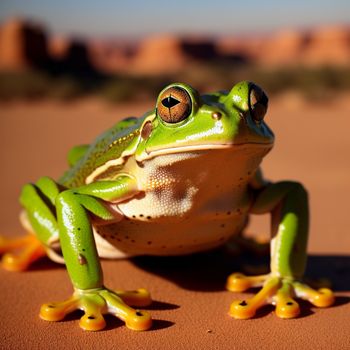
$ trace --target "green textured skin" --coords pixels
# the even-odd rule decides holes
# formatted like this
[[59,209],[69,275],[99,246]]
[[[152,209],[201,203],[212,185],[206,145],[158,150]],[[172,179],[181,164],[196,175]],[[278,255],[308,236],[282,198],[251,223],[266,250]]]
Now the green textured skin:
[[[73,166],[57,181],[62,185],[69,188],[81,186],[85,184],[86,177],[97,167],[114,158],[118,158],[126,147],[132,142],[135,136],[131,137],[128,137],[126,141],[118,143],[110,147],[114,141],[118,140],[125,136],[131,135],[134,131],[139,129],[142,122],[142,118],[139,119],[131,117],[121,121],[98,137],[94,142],[83,150],[73,148],[71,155],[69,158],[69,163],[73,163]],[[77,150],[78,155],[75,154]]]
[[115,198],[123,198],[124,196],[137,191],[136,181],[131,178],[126,176],[118,178],[116,181],[111,181],[91,184],[72,190],[63,191],[56,199],[57,217],[58,223],[60,230],[60,239],[63,250],[63,254],[69,275],[70,275],[74,286],[80,289],[88,289],[102,287],[102,272],[92,232],[90,219],[87,213],[91,213],[104,220],[112,220],[113,216],[106,208],[99,199],[106,201]]
[[263,191],[259,194],[251,210],[255,214],[272,213],[272,222],[276,222],[276,227],[274,247],[271,253],[271,272],[279,276],[295,278],[301,278],[305,272],[307,254],[306,251],[308,236],[309,217],[307,193],[303,186],[296,182],[283,181],[275,184],[271,184]]
[[72,167],[84,156],[89,148],[89,145],[80,145],[72,148],[69,152],[67,157],[69,166]]
[[20,200],[21,205],[25,208],[28,219],[34,232],[40,241],[46,244],[51,237],[59,237],[59,229],[57,223],[55,212],[55,201],[59,191],[57,184],[47,176],[43,178],[39,179],[36,185],[26,184],[22,189]]
[[[47,243],[50,237],[59,235],[61,245],[68,272],[75,287],[81,289],[102,288],[103,282],[101,269],[92,232],[90,213],[103,220],[110,220],[114,218],[106,208],[105,203],[116,202],[127,199],[138,193],[137,180],[131,176],[122,175],[125,154],[132,155],[138,161],[156,157],[157,152],[165,154],[171,149],[185,147],[215,146],[227,143],[237,145],[247,142],[256,143],[273,142],[273,134],[264,122],[256,123],[250,115],[248,102],[251,83],[241,82],[233,87],[232,91],[200,96],[196,91],[184,84],[171,84],[181,87],[187,91],[192,101],[191,113],[187,119],[174,125],[167,124],[158,117],[156,109],[139,118],[129,118],[118,123],[100,136],[90,146],[80,146],[72,150],[68,158],[71,167],[56,183],[48,178],[42,178],[34,185],[25,185],[21,195],[21,202],[25,209],[33,229],[42,243]],[[274,221],[278,221],[275,242],[271,265],[274,274],[286,277],[299,277],[303,273],[305,265],[308,218],[307,200],[305,190],[297,183],[278,183],[276,184],[264,184],[264,189],[260,191],[252,207],[252,213],[265,213],[272,212]],[[120,160],[112,175],[101,181],[96,180],[86,185],[86,179],[98,168],[113,160]],[[152,135],[144,139],[140,136],[142,128],[147,122],[152,124]],[[211,117],[214,112],[220,112],[222,116],[219,121]]]

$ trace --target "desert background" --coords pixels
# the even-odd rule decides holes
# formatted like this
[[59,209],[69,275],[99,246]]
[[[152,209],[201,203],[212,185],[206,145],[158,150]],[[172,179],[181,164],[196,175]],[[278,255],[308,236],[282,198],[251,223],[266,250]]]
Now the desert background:
[[[337,296],[335,306],[325,309],[318,309],[302,302],[302,314],[295,320],[282,320],[277,318],[272,307],[263,308],[254,319],[243,321],[231,319],[227,314],[231,301],[251,296],[252,292],[234,294],[225,290],[225,278],[232,272],[269,263],[266,257],[256,259],[248,254],[237,255],[225,248],[209,253],[173,259],[139,258],[130,260],[102,262],[107,286],[119,289],[149,288],[155,302],[149,309],[155,321],[152,330],[140,333],[128,330],[121,321],[107,316],[107,329],[96,333],[83,332],[78,326],[79,311],[61,322],[53,323],[40,320],[38,316],[40,305],[46,301],[66,299],[73,290],[64,267],[43,259],[25,273],[14,273],[0,270],[1,292],[0,347],[4,349],[84,348],[119,349],[285,349],[350,349],[350,234],[348,229],[350,180],[350,5],[343,1],[323,2],[267,2],[264,6],[253,0],[248,4],[233,4],[226,1],[189,3],[181,0],[170,4],[154,1],[142,6],[135,1],[125,4],[102,1],[98,4],[62,1],[58,4],[50,1],[43,5],[37,1],[25,3],[5,1],[0,4],[0,100],[1,210],[0,235],[19,236],[24,233],[18,221],[19,208],[18,197],[22,186],[46,174],[57,179],[67,167],[66,154],[72,146],[91,142],[98,134],[124,117],[141,115],[154,107],[157,94],[166,84],[177,81],[188,83],[202,93],[230,88],[240,80],[251,80],[263,87],[270,99],[266,121],[276,135],[275,147],[262,163],[265,176],[274,181],[289,179],[302,182],[309,191],[311,216],[307,277],[331,285]],[[269,238],[269,217],[253,217],[247,232]]]

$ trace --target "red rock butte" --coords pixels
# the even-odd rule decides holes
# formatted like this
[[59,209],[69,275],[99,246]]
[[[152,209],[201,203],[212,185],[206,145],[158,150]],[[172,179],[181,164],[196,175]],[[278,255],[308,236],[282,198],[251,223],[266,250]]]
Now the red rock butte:
[[45,65],[49,58],[47,46],[47,37],[43,27],[28,21],[23,21],[17,18],[13,18],[8,21],[1,27],[0,34],[0,69],[17,70],[23,70],[35,67],[39,67]]
[[17,71],[21,71],[33,69],[47,69],[64,71],[93,70],[90,60],[90,56],[86,43],[75,39],[62,39],[58,40],[50,38],[47,30],[43,25],[30,21],[17,18],[12,18],[3,24],[0,28],[0,70]]
[[251,64],[267,67],[285,67],[298,66],[317,67],[326,65],[342,67],[350,65],[350,26],[336,26],[320,27],[309,31],[285,30],[278,31],[271,35],[259,36],[242,36],[228,35],[215,39],[204,37],[183,37],[172,34],[160,34],[147,37],[137,43],[124,40],[122,44],[116,40],[112,41],[104,40],[75,40],[68,38],[49,37],[45,27],[26,20],[16,19],[10,19],[0,27],[0,70],[11,70],[18,71],[35,68],[45,68],[50,62],[60,66],[62,70],[66,69],[73,71],[81,69],[86,70],[94,70],[106,73],[119,73],[151,75],[176,73],[193,64],[210,62],[218,63],[223,60],[235,63]]

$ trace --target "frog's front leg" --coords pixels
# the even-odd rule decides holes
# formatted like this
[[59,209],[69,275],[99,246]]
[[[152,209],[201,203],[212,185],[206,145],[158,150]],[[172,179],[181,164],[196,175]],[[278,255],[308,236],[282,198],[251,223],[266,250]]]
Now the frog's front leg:
[[264,286],[252,299],[232,302],[230,309],[230,315],[235,318],[244,319],[253,317],[257,309],[268,303],[276,305],[276,315],[282,318],[292,318],[298,316],[300,311],[298,303],[293,299],[296,297],[304,299],[319,307],[329,307],[334,301],[333,292],[325,288],[316,291],[300,281],[306,268],[308,228],[309,217],[307,193],[301,184],[293,182],[281,182],[274,184],[269,184],[258,196],[251,210],[253,214],[271,213],[272,218],[271,265],[271,274],[250,277],[237,273],[230,275],[227,282],[227,288],[231,291],[241,292],[253,287]]
[[114,181],[105,181],[97,182],[78,188],[63,191],[57,196],[56,203],[57,218],[61,247],[67,269],[75,290],[73,296],[64,302],[46,304],[42,306],[40,314],[41,318],[51,321],[57,321],[63,319],[65,315],[76,309],[82,309],[85,313],[80,322],[80,326],[86,330],[98,330],[105,327],[105,322],[102,313],[112,313],[125,322],[128,328],[139,330],[148,329],[151,325],[151,318],[147,312],[132,309],[125,302],[129,302],[137,306],[147,306],[151,301],[149,293],[143,289],[131,292],[114,292],[104,287],[102,272],[93,235],[91,220],[91,215],[104,220],[111,220],[115,218],[103,203],[114,202],[126,199],[138,192],[136,181],[128,176],[120,176]]

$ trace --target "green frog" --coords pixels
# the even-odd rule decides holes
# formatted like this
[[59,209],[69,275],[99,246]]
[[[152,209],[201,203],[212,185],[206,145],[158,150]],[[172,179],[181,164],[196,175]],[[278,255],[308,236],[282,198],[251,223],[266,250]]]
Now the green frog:
[[[23,187],[20,198],[23,209],[20,220],[29,233],[26,237],[12,240],[1,238],[0,252],[5,253],[2,266],[11,270],[23,270],[41,256],[47,255],[53,260],[65,264],[74,288],[74,294],[65,301],[45,304],[41,307],[40,318],[57,322],[76,309],[85,311],[79,325],[86,330],[100,330],[106,326],[103,314],[110,313],[124,321],[127,327],[136,330],[145,330],[151,328],[152,320],[148,312],[140,309],[151,303],[150,293],[143,288],[132,291],[118,291],[105,287],[99,258],[125,258],[140,255],[164,256],[190,254],[215,248],[228,242],[232,237],[240,235],[246,226],[249,214],[271,214],[271,273],[251,277],[236,272],[228,277],[227,288],[231,291],[244,291],[252,287],[262,286],[261,290],[249,300],[233,301],[228,312],[233,318],[244,319],[253,317],[258,308],[268,303],[275,305],[277,316],[284,318],[296,317],[301,311],[295,297],[304,298],[320,308],[330,306],[334,300],[332,291],[325,288],[316,291],[302,282],[306,261],[306,250],[308,234],[308,194],[300,183],[288,181],[272,183],[264,179],[260,166],[263,158],[273,148],[274,136],[264,119],[268,106],[268,97],[260,87],[250,81],[235,84],[231,90],[201,95],[187,84],[177,83],[169,85],[160,92],[154,109],[140,118],[129,117],[121,121],[98,137],[91,144],[74,147],[68,154],[69,168],[58,181],[45,177]],[[20,255],[11,254],[11,249],[23,248]]]

